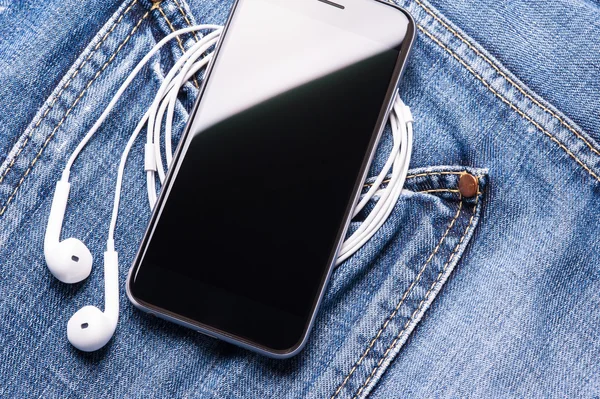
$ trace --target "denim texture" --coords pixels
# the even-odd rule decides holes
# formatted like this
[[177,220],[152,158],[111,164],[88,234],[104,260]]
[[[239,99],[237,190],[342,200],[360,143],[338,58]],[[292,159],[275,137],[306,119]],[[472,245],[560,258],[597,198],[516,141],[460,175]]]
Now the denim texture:
[[[120,320],[115,336],[104,349],[90,354],[77,351],[66,340],[66,324],[71,315],[84,305],[104,306],[102,262],[117,166],[123,147],[174,59],[196,39],[190,34],[166,47],[141,75],[76,162],[71,173],[72,188],[61,237],[75,236],[86,243],[96,259],[91,277],[75,286],[59,283],[47,270],[43,256],[43,239],[53,191],[66,160],[133,67],[154,44],[171,31],[195,23],[223,23],[232,2],[167,0],[155,4],[145,0],[96,2],[50,1],[42,3],[14,2],[0,7],[0,342],[0,397],[132,397],[273,398],[520,397],[596,397],[600,395],[600,233],[600,158],[596,70],[598,4],[591,2],[560,2],[543,8],[536,2],[401,1],[418,22],[417,39],[401,85],[402,96],[415,115],[415,147],[407,184],[392,214],[380,231],[358,252],[335,270],[306,348],[292,359],[274,361],[138,312],[127,300],[123,283],[149,217],[143,168],[143,139],[136,143],[125,173],[124,193],[115,237],[120,260],[121,296]],[[197,91],[193,82],[183,92],[176,110],[176,131],[181,132]],[[479,176],[479,192],[473,198],[463,198],[457,188],[461,172]],[[392,146],[388,130],[380,146],[370,175],[375,175]],[[548,38],[565,37],[568,51],[556,53]],[[559,7],[569,7],[568,19],[560,19]],[[350,224],[355,230],[363,213]],[[577,91],[570,82],[582,82]]]

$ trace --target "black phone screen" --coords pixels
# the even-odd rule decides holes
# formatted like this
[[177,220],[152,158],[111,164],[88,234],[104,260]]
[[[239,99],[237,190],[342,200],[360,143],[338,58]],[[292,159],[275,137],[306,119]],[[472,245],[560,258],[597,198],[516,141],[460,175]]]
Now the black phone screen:
[[236,5],[198,103],[162,193],[132,271],[129,289],[134,298],[147,306],[206,329],[266,350],[285,352],[298,345],[306,333],[335,256],[354,199],[397,80],[413,32],[408,19],[402,11],[372,0],[346,0],[342,8],[315,0],[240,0]]

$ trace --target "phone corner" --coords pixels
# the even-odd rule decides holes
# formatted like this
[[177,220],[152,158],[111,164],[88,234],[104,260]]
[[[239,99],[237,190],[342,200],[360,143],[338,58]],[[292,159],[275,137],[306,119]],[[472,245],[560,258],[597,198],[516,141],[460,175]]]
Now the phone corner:
[[307,331],[302,337],[300,341],[296,344],[289,348],[281,351],[269,351],[261,350],[260,352],[265,355],[274,359],[283,360],[291,358],[299,354],[305,347],[308,341],[309,331]]
[[406,35],[409,39],[408,41],[411,46],[416,36],[416,22],[414,18],[410,12],[406,8],[392,2],[384,0],[376,0],[387,5],[402,13],[407,20],[407,30]]
[[127,297],[132,304],[137,308],[144,311],[147,311],[139,302],[135,296],[134,295],[131,289],[131,279],[133,268],[133,266],[129,269],[125,284],[125,289]]

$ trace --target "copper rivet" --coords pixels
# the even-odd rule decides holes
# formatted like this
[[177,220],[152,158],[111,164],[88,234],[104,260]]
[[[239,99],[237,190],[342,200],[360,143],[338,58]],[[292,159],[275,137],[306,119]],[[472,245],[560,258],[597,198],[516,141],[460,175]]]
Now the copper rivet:
[[460,193],[463,197],[472,197],[476,195],[478,191],[478,178],[468,173],[464,173],[466,174],[462,174],[459,180],[458,186]]

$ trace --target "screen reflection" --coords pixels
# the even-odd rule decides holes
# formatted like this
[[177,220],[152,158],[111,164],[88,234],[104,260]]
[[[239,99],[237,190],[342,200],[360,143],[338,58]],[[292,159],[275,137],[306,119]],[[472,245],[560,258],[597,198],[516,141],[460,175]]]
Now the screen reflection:
[[[203,93],[176,167],[176,178],[168,181],[165,198],[159,205],[158,221],[147,238],[133,287],[135,295],[159,307],[266,347],[283,350],[296,344],[306,328],[336,249],[357,181],[365,164],[387,93],[391,92],[407,24],[404,14],[380,3],[364,0],[346,0],[344,11],[316,0],[242,0],[238,4]],[[358,12],[367,2],[373,5],[372,18],[379,18],[376,25]]]

